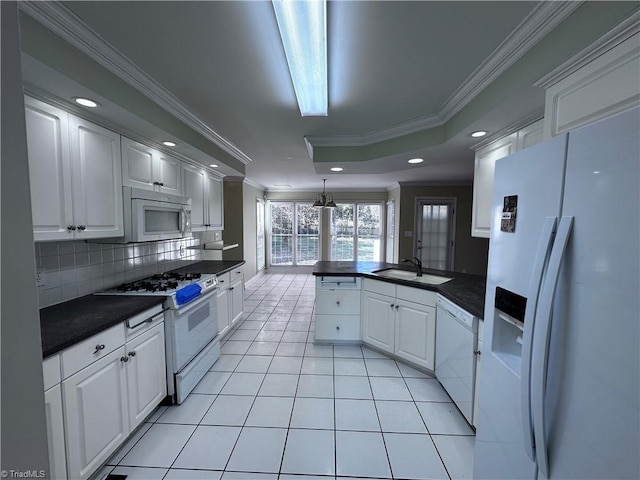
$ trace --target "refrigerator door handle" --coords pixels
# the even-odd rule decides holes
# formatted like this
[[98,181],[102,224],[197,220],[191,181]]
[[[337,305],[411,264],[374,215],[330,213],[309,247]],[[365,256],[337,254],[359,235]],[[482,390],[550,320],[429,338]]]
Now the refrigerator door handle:
[[545,478],[549,478],[549,464],[546,440],[544,402],[546,385],[553,306],[556,289],[561,267],[571,231],[574,217],[562,217],[560,222],[543,285],[541,291],[538,313],[536,317],[532,352],[533,360],[531,366],[532,406],[534,429],[536,458],[539,471]]
[[531,358],[534,328],[535,318],[544,270],[553,242],[558,217],[547,217],[543,224],[542,233],[539,239],[532,270],[527,305],[524,322],[524,329],[522,349],[521,384],[521,406],[525,453],[531,460],[535,462],[535,452],[534,448],[535,442],[531,406]]

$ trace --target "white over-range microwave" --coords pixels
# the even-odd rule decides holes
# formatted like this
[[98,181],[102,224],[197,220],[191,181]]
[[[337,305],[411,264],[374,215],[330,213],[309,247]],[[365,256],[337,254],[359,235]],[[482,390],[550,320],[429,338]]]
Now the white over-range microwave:
[[123,191],[124,225],[124,237],[122,241],[126,243],[165,240],[182,238],[191,235],[191,198],[124,186]]

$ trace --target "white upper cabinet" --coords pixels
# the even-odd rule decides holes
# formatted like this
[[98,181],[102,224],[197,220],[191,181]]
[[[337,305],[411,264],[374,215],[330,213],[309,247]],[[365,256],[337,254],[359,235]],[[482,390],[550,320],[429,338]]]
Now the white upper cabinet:
[[192,231],[201,231],[206,230],[206,225],[205,214],[206,210],[205,201],[205,183],[206,175],[204,170],[183,162],[182,169],[182,174],[184,186],[183,195],[191,198],[191,225]]
[[207,174],[207,187],[208,209],[208,213],[207,226],[213,230],[223,230],[223,187],[222,178],[211,174]]
[[32,98],[25,97],[26,122],[34,237],[36,241],[114,237],[123,236],[122,190],[120,136],[115,133]]
[[514,152],[516,147],[517,134],[512,134],[489,145],[477,151],[475,158],[473,192],[472,227],[472,236],[489,238],[490,234],[492,199],[493,201],[493,188],[495,168],[495,162],[499,159],[507,156]]
[[66,239],[74,239],[74,231],[66,227],[73,225],[73,215],[71,181],[71,162],[69,147],[68,113],[29,97],[25,97],[25,111],[33,224],[35,241]]
[[123,185],[128,186],[178,195],[182,195],[181,168],[181,161],[152,148],[122,136],[122,161]]
[[608,42],[616,46],[605,51],[606,45],[590,54],[592,60],[588,62],[582,59],[571,61],[559,68],[559,72],[552,72],[547,80],[537,85],[546,88],[545,103],[545,138],[549,138],[594,122],[631,108],[640,104],[640,33],[636,33],[617,43]]
[[223,199],[222,178],[219,177],[199,167],[182,162],[183,196],[191,197],[192,203],[191,217],[192,231],[217,230],[223,230]]
[[541,119],[515,132],[477,150],[475,157],[473,193],[472,228],[472,236],[490,238],[491,212],[493,197],[493,189],[495,166],[497,160],[541,142],[543,138],[543,131],[544,121]]
[[120,135],[81,119],[70,114],[69,119],[71,146],[72,177],[74,208],[74,220],[79,231],[78,238],[93,238],[116,237],[124,235],[123,222]]

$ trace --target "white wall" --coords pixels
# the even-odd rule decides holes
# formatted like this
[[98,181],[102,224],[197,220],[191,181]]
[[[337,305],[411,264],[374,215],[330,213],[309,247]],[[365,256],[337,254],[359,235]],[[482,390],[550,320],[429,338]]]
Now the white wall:
[[1,160],[0,177],[1,233],[0,237],[1,273],[1,393],[1,423],[0,454],[2,470],[48,470],[48,456],[43,383],[41,338],[35,281],[35,271],[25,124],[21,71],[17,7],[15,2],[2,1],[0,5],[2,74],[1,79]]

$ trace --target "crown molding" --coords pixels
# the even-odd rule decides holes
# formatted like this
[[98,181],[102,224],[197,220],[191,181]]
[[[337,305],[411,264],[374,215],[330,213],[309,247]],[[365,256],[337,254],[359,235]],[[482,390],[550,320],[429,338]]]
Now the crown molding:
[[442,181],[432,182],[426,181],[408,181],[398,182],[401,188],[404,187],[465,187],[472,186],[473,182],[471,181],[446,181]]
[[99,35],[88,27],[80,18],[59,2],[55,1],[18,1],[19,9],[30,16],[87,56],[150,99],[172,115],[224,150],[245,165],[253,160],[231,142],[217,133],[188,109],[180,100],[167,90]]
[[365,146],[443,125],[470,102],[483,90],[493,82],[545,36],[562,22],[581,5],[583,1],[563,1],[559,2],[540,2],[534,9],[465,81],[444,104],[437,113],[428,115],[397,124],[391,127],[370,132],[360,135],[309,136],[304,139],[310,156],[313,160],[313,147],[326,147]]
[[247,177],[244,177],[243,182],[244,183],[262,192],[266,192],[266,187],[263,185],[258,183]]
[[559,2],[540,2],[537,6],[469,77],[463,84],[445,103],[439,111],[439,116],[446,122],[468,104],[483,90],[499,77],[528,51],[582,5],[583,1],[561,1]]
[[565,62],[553,70],[533,84],[534,86],[546,89],[562,80],[581,68],[612,48],[640,32],[640,7],[633,14],[600,37],[595,41]]
[[512,123],[500,130],[485,138],[481,141],[471,146],[470,149],[476,151],[496,141],[514,133],[531,124],[543,118],[544,118],[544,109],[539,109],[533,113]]

